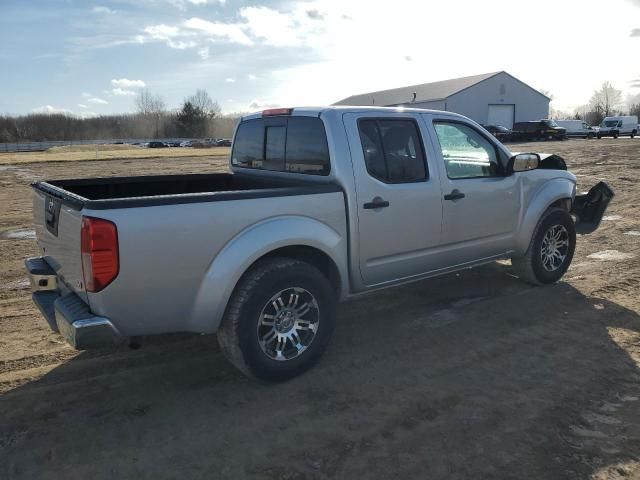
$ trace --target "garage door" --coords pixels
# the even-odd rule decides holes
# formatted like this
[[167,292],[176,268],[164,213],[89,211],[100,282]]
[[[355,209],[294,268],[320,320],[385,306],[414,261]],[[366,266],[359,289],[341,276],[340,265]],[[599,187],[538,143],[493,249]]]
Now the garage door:
[[512,128],[514,120],[514,104],[507,105],[501,104],[490,104],[488,107],[488,118],[487,125],[500,125],[504,126],[508,128]]

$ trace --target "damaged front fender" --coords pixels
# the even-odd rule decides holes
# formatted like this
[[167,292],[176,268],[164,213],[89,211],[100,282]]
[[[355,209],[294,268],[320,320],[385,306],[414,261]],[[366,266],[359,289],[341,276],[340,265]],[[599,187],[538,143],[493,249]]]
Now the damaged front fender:
[[576,233],[583,234],[590,234],[598,228],[609,203],[614,196],[614,192],[608,184],[601,181],[590,189],[588,193],[580,195],[576,195],[571,212],[575,219]]

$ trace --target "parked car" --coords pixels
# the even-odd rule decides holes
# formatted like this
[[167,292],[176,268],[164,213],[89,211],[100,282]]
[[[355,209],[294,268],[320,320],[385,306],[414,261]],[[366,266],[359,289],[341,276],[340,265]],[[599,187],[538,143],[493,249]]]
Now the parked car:
[[146,144],[147,148],[165,148],[169,146],[165,143],[160,141],[151,141]]
[[567,137],[575,137],[589,139],[595,138],[597,135],[597,130],[592,127],[585,122],[581,120],[557,120],[556,123],[559,126],[566,129]]
[[232,141],[229,139],[219,139],[216,144],[217,146],[230,147],[232,146]]
[[177,140],[170,140],[165,142],[165,144],[169,147],[180,147],[182,142]]
[[516,122],[512,129],[512,136],[514,140],[522,140],[526,141],[541,140],[563,140],[567,138],[566,129],[559,127],[553,120],[547,119],[536,121]]
[[193,145],[193,140],[189,140],[181,142],[179,146],[182,147],[192,147]]
[[25,261],[36,303],[52,328],[79,350],[140,336],[170,332],[217,333],[222,352],[241,371],[260,378],[282,380],[298,375],[314,364],[325,349],[334,330],[337,302],[354,295],[508,258],[521,279],[536,285],[555,283],[566,273],[574,253],[576,234],[595,231],[614,192],[601,182],[587,194],[576,196],[576,178],[557,155],[514,154],[472,120],[454,113],[425,109],[337,107],[274,109],[242,117],[236,130],[230,161],[231,173],[219,173],[40,181],[33,184],[34,223],[41,256]]
[[600,138],[610,136],[617,139],[620,136],[629,136],[633,139],[638,132],[638,116],[612,116],[604,118],[600,125],[600,127],[596,137]]
[[510,140],[512,135],[512,131],[508,128],[504,126],[498,125],[487,125],[483,127],[501,142],[505,142]]

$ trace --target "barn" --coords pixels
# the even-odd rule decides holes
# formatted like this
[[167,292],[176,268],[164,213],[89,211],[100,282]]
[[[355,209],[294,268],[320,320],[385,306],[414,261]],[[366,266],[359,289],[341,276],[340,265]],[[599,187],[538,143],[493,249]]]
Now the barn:
[[550,98],[504,71],[496,72],[422,84],[355,95],[336,102],[335,105],[372,106],[401,106],[449,111],[459,113],[468,117],[483,125],[501,125],[512,128],[514,122],[544,119],[548,117]]

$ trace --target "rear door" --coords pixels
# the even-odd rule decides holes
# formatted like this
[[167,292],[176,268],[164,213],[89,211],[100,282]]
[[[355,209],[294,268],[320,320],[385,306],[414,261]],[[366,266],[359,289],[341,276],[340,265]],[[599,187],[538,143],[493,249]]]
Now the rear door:
[[503,253],[511,247],[511,238],[515,235],[519,222],[521,208],[520,187],[515,175],[504,176],[503,172],[505,156],[491,138],[467,121],[443,117],[424,115],[433,130],[432,138],[436,155],[444,170],[440,178],[443,195],[443,213],[442,242],[448,264],[452,265],[471,262]]
[[348,136],[356,182],[359,264],[363,284],[374,285],[420,274],[438,268],[438,259],[433,248],[439,246],[442,216],[442,197],[437,168],[431,159],[434,155],[424,144],[425,131],[418,115],[394,113],[377,114],[347,113],[343,117]]

